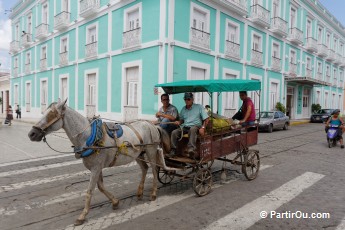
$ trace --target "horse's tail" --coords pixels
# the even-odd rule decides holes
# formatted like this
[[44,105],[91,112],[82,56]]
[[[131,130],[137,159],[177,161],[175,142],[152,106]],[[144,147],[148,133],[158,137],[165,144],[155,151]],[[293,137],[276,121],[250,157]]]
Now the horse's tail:
[[169,153],[171,149],[170,142],[170,137],[168,133],[162,128],[158,126],[156,126],[160,134],[161,140],[162,146],[163,144],[163,149],[165,153]]

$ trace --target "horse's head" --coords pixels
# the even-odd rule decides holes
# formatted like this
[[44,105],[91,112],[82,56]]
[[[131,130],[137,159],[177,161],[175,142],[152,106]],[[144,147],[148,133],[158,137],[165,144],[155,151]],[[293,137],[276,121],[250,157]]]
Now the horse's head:
[[58,102],[54,102],[47,108],[39,122],[34,125],[28,134],[29,137],[31,141],[41,141],[45,135],[46,135],[54,131],[56,131],[62,128],[63,126],[63,122],[64,114],[66,109],[66,105],[67,99],[64,101],[59,100]]

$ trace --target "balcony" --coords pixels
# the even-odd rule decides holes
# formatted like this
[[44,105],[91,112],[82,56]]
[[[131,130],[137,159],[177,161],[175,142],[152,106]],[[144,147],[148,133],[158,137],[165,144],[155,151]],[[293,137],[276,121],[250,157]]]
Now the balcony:
[[85,58],[87,59],[95,57],[97,57],[98,51],[98,43],[97,41],[95,42],[90,43],[86,45],[85,46]]
[[269,28],[270,26],[270,11],[265,8],[262,6],[258,4],[251,6],[251,18],[252,22],[260,26]]
[[281,69],[281,59],[277,57],[272,56],[272,57],[271,61],[272,59],[271,69],[273,70],[280,71]]
[[313,76],[312,69],[306,68],[306,77],[313,78]]
[[96,14],[97,14],[98,11],[100,7],[100,0],[81,0],[80,3],[80,16],[84,18],[87,18],[92,16]]
[[343,67],[345,67],[345,57],[342,57],[341,60],[340,66]]
[[18,77],[18,71],[19,73],[18,68],[19,67],[14,67],[13,72],[13,77]]
[[323,81],[323,76],[322,72],[317,72],[317,80]]
[[334,64],[339,65],[342,63],[342,58],[340,54],[338,53],[335,54],[335,59]]
[[330,49],[328,49],[328,53],[326,59],[327,60],[331,62],[335,61],[335,54],[334,50]]
[[338,82],[336,78],[334,78],[332,86],[335,87],[339,86],[338,85]]
[[70,13],[65,11],[62,12],[58,14],[54,17],[54,29],[59,30],[60,30],[64,29],[68,27],[70,23]]
[[26,76],[28,74],[30,74],[31,70],[31,63],[26,63],[25,66],[25,72]]
[[279,17],[273,17],[272,20],[271,31],[276,34],[283,37],[287,36],[288,24],[286,21]]
[[32,35],[28,33],[24,33],[21,38],[21,42],[22,46],[26,47],[30,45],[32,42]]
[[200,49],[200,48],[204,50],[209,51],[210,49],[210,34],[206,32],[199,30],[195,28],[191,28],[191,37],[190,42],[191,46],[196,47],[194,48]]
[[41,39],[42,39],[47,37],[49,32],[48,31],[48,26],[49,28],[48,24],[45,24],[44,23],[40,24],[40,25],[36,27],[36,33],[35,38],[40,40]]
[[297,28],[295,26],[294,28],[290,28],[290,32],[289,37],[290,41],[299,45],[302,44],[303,44],[303,32]]
[[313,52],[317,52],[318,50],[317,40],[311,37],[307,37],[309,38],[306,38],[306,42],[305,47],[308,51]]
[[252,65],[261,66],[263,65],[263,53],[261,51],[255,50],[252,49],[251,54],[251,63]]
[[124,32],[123,33],[123,49],[139,47],[141,43],[141,28],[138,28]]
[[40,69],[41,71],[45,71],[47,68],[47,58],[44,58],[40,60]]
[[234,42],[230,41],[226,41],[226,44],[225,55],[228,57],[239,60],[240,58],[241,60],[240,53],[240,44],[238,44]]
[[68,65],[68,51],[66,51],[59,54],[59,64],[60,66],[64,66]]
[[10,44],[10,52],[14,54],[15,53],[16,53],[20,50],[19,41],[12,41]]
[[289,65],[289,74],[293,76],[297,76],[297,64],[293,63],[290,62]]
[[247,0],[219,0],[221,1],[216,1],[228,8],[242,16],[246,16],[248,13],[247,4]]
[[327,45],[322,44],[318,44],[318,55],[322,57],[323,57],[327,56],[328,52],[328,50],[326,46]]

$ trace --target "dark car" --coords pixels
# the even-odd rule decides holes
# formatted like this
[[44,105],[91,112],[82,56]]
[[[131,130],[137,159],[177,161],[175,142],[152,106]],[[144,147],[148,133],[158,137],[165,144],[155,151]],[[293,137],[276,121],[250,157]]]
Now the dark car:
[[259,131],[260,130],[266,130],[271,133],[274,130],[272,129],[277,129],[281,128],[285,130],[287,130],[290,124],[290,121],[288,116],[287,116],[283,113],[279,111],[264,111],[260,113]]
[[335,109],[322,109],[318,111],[316,111],[318,112],[311,115],[310,120],[311,123],[316,122],[326,122],[329,118],[334,110]]

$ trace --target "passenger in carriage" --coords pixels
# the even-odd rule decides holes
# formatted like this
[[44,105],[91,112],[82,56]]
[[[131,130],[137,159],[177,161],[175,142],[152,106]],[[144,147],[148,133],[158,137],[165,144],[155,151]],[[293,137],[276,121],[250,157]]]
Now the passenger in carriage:
[[[183,133],[188,133],[189,139],[188,146],[187,144],[188,149],[188,153],[190,157],[194,157],[196,149],[196,143],[198,132],[201,136],[205,135],[205,129],[207,126],[209,119],[209,117],[202,105],[193,103],[194,99],[192,93],[185,93],[184,98],[186,104],[181,110],[179,120],[175,122],[175,124],[183,127]],[[174,157],[176,154],[177,140],[181,137],[182,133],[181,129],[176,129],[172,132],[171,139],[171,151],[168,157]]]
[[241,91],[239,92],[240,98],[243,102],[241,109],[242,109],[242,118],[240,121],[240,125],[241,123],[242,127],[247,126],[254,125],[256,116],[255,112],[255,108],[253,103],[250,97],[247,96],[247,92],[245,91]]
[[168,94],[162,94],[161,97],[161,101],[163,105],[156,114],[156,116],[158,119],[157,123],[159,123],[160,127],[161,127],[165,130],[170,134],[173,130],[177,128],[177,125],[172,123],[175,122],[178,118],[178,111],[176,107],[174,105],[170,104],[170,99]]

